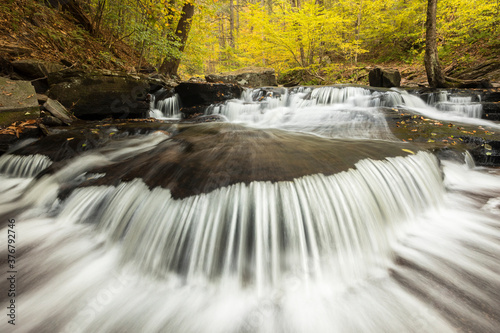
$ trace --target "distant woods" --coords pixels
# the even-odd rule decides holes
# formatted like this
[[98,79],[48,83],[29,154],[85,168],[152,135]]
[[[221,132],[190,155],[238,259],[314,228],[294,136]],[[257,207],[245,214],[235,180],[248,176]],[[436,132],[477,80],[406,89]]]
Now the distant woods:
[[66,4],[78,1],[87,13],[91,31],[96,35],[105,30],[112,33],[106,42],[110,45],[121,39],[135,46],[141,56],[163,73],[172,74],[179,72],[190,75],[225,71],[248,66],[261,66],[272,67],[282,73],[292,70],[301,69],[318,77],[338,70],[339,64],[349,64],[355,66],[359,62],[388,62],[423,63],[425,51],[427,8],[428,1],[436,2],[435,41],[435,56],[449,63],[451,59],[468,62],[476,54],[488,56],[498,54],[500,47],[499,29],[499,1],[493,0],[253,0],[49,0]]
[[[204,3],[203,10],[199,9],[193,20],[192,31],[184,53],[181,69],[190,75],[208,72],[220,72],[253,65],[272,67],[281,73],[300,70],[321,81],[321,76],[330,76],[347,65],[355,67],[359,63],[394,62],[412,64],[423,64],[426,44],[427,1],[416,0],[219,0]],[[436,6],[435,35],[435,54],[447,65],[453,60],[462,63],[472,62],[475,56],[492,57],[500,53],[499,22],[499,2],[495,0],[438,0]]]

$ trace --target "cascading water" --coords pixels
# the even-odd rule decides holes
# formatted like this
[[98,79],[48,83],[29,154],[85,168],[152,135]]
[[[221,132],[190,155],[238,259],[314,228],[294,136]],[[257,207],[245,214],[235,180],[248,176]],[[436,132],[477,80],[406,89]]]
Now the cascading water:
[[242,123],[260,128],[276,128],[311,133],[332,138],[380,139],[390,140],[394,138],[387,127],[384,114],[380,108],[403,107],[430,118],[471,124],[492,126],[500,129],[498,125],[480,119],[482,114],[482,104],[472,101],[472,97],[453,96],[446,92],[430,95],[428,104],[418,97],[402,90],[372,90],[361,87],[338,86],[336,87],[304,88],[286,90],[285,88],[248,90],[239,100],[231,100],[223,104],[207,107],[205,114],[221,114],[227,117],[230,121]]
[[180,100],[178,94],[169,94],[172,96],[164,97],[166,91],[161,90],[156,94],[150,96],[150,107],[149,116],[152,118],[163,119],[180,118]]
[[[8,235],[7,219],[15,219],[16,243],[16,332],[424,332],[497,332],[500,324],[500,174],[494,170],[476,168],[468,155],[465,163],[437,159],[433,154],[394,140],[379,108],[419,102],[398,91],[373,92],[357,87],[311,89],[247,91],[242,99],[211,107],[209,112],[221,113],[234,122],[243,122],[253,127],[230,124],[207,124],[187,125],[171,138],[171,130],[118,138],[89,150],[54,161],[44,155],[21,155],[22,149],[0,157],[0,215],[3,219],[2,235]],[[5,319],[0,324],[1,332],[14,328]],[[5,310],[10,302],[5,293],[0,299]],[[0,288],[8,290],[7,279],[3,279]],[[7,258],[6,245],[1,248]],[[296,132],[312,132],[315,136]]]

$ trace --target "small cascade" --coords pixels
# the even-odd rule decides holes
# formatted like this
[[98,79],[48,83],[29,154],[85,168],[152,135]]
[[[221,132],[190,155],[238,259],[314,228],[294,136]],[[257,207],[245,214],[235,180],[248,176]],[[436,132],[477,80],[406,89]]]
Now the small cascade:
[[[188,282],[202,278],[215,279],[219,277],[235,278],[243,284],[257,284],[260,290],[280,282],[283,275],[289,272],[300,274],[301,278],[317,280],[327,272],[336,272],[339,279],[345,283],[365,277],[370,267],[379,266],[390,257],[390,243],[409,217],[442,201],[442,187],[436,159],[428,153],[420,153],[414,156],[390,158],[385,161],[364,160],[359,162],[354,170],[327,177],[320,175],[307,176],[290,182],[253,182],[247,186],[241,183],[209,193],[174,201],[168,190],[157,188],[151,190],[140,180],[122,184],[115,188],[95,187],[78,189],[63,204],[58,218],[66,223],[94,223],[113,241],[121,243],[124,248],[124,260],[133,262],[146,272],[161,277],[173,272],[186,276]],[[385,182],[388,178],[392,182],[390,187]]]
[[480,95],[464,96],[455,94],[445,90],[436,93],[432,93],[427,96],[427,103],[430,105],[435,107],[439,110],[452,115],[469,118],[481,118],[483,114],[482,104],[480,103],[481,99]]
[[4,174],[13,177],[21,177],[25,178],[29,177],[33,177],[51,165],[52,161],[47,157],[43,155],[35,155],[23,156],[6,154],[0,157],[0,174]]
[[481,118],[483,112],[481,103],[472,103],[472,97],[458,97],[450,96],[449,101],[436,103],[436,106],[439,110],[452,113],[461,116],[473,118]]
[[309,133],[331,138],[381,139],[388,140],[393,140],[393,136],[387,126],[384,114],[378,110],[378,106],[393,106],[386,99],[386,94],[377,92],[373,94],[368,89],[360,87],[323,87],[317,88],[301,87],[288,90],[268,90],[258,89],[251,92],[247,91],[240,100],[232,100],[223,104],[213,105],[206,109],[205,114],[221,114],[227,117],[229,121],[241,123],[261,128],[276,128]]
[[150,109],[149,114],[151,118],[155,118],[159,119],[164,118],[180,118],[180,99],[177,93],[165,98],[166,94],[164,90],[160,90],[156,95],[150,95]]
[[[71,133],[56,134],[27,144],[0,157],[0,211],[2,235],[15,234],[15,263],[3,261],[2,271],[15,271],[16,326],[1,320],[0,331],[81,333],[102,332],[183,332],[188,333],[285,332],[306,333],[349,332],[447,332],[497,333],[500,326],[500,175],[497,170],[476,167],[470,153],[442,152],[435,155],[409,143],[396,142],[388,130],[384,113],[391,115],[389,108],[399,108],[438,119],[491,123],[434,107],[406,91],[339,86],[335,87],[265,88],[245,91],[240,99],[210,106],[205,112],[223,114],[234,123],[163,124],[150,134],[110,135],[116,130],[107,129],[97,144],[90,145],[85,136],[75,139]],[[168,91],[152,96],[151,109],[161,116],[178,114],[179,100]],[[433,96],[433,105],[448,103],[460,105],[475,104],[475,100],[442,92]],[[13,302],[4,293],[0,305],[6,310]],[[68,152],[68,143],[87,148]]]

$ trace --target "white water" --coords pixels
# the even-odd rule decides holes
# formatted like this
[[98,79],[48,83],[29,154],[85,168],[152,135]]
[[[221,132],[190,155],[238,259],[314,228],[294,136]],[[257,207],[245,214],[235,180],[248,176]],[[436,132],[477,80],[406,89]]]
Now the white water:
[[151,100],[150,103],[150,108],[149,115],[151,118],[164,119],[176,119],[180,118],[180,100],[178,94],[176,94],[168,98],[157,100],[154,95],[150,95]]
[[[329,176],[314,174],[290,181],[241,183],[182,199],[173,199],[168,189],[148,187],[139,179],[112,185],[77,188],[67,197],[58,196],[62,191],[84,180],[103,176],[89,172],[92,168],[126,160],[133,165],[136,154],[146,152],[153,154],[158,143],[169,138],[159,132],[153,135],[125,139],[74,158],[56,172],[33,178],[51,163],[40,155],[19,158],[8,154],[0,158],[0,216],[16,219],[17,319],[15,328],[0,320],[1,332],[268,332],[497,332],[500,325],[500,176],[497,170],[475,168],[468,155],[464,164],[438,160],[432,154],[425,152],[377,161],[361,159],[354,169]],[[356,116],[337,127],[332,105],[338,105],[373,116],[378,107],[395,105],[408,96],[396,92],[369,95],[358,88],[343,91],[303,89],[280,98],[268,98],[271,109],[290,108],[299,113],[308,110],[316,129],[339,128],[326,136],[348,128],[342,135],[350,138],[363,136],[359,132],[373,130],[359,125]],[[384,138],[377,124],[375,132],[364,137]],[[3,295],[0,306],[5,310],[9,300]],[[1,242],[2,254],[6,258],[6,244]],[[291,128],[300,130],[298,121]],[[6,279],[0,286],[6,291]],[[0,232],[7,236],[5,225]]]
[[459,97],[451,95],[445,91],[431,96],[429,105],[420,98],[404,91],[395,89],[383,92],[373,91],[359,87],[339,87],[302,88],[297,90],[284,90],[279,94],[261,94],[248,90],[239,100],[231,100],[223,104],[212,106],[206,109],[206,114],[221,114],[227,117],[229,121],[242,123],[260,128],[277,128],[310,133],[333,138],[381,139],[392,140],[392,136],[386,125],[384,114],[379,108],[383,107],[400,107],[433,119],[475,125],[488,126],[495,129],[500,129],[500,125],[481,119],[482,111],[482,105],[478,103],[472,103],[472,97]]
[[[30,196],[53,199],[29,203],[29,208],[15,215],[20,255],[17,260],[19,295],[19,316],[15,332],[62,332],[333,332],[454,332],[461,323],[449,319],[439,308],[444,308],[474,324],[478,332],[496,332],[497,322],[484,318],[480,309],[470,306],[471,299],[493,309],[498,309],[500,262],[497,257],[500,249],[500,176],[470,169],[466,166],[443,161],[444,183],[435,157],[422,152],[414,156],[391,158],[385,161],[361,160],[353,170],[332,176],[310,175],[292,182],[239,184],[182,200],[172,200],[168,190],[158,188],[150,190],[139,180],[113,187],[104,186],[78,189],[63,202],[54,198],[54,187],[61,186],[61,174],[80,175],[83,170],[75,170],[78,159],[67,168],[38,180],[45,186],[31,186]],[[12,179],[0,198],[15,196],[25,188],[28,178]],[[430,280],[428,273],[437,276],[453,292]],[[421,299],[415,291],[421,289],[430,295]],[[5,320],[0,323],[1,332],[10,329]],[[402,258],[412,265],[399,265],[396,258]],[[475,200],[470,197],[484,195],[486,199]],[[421,267],[423,274],[413,266]]]

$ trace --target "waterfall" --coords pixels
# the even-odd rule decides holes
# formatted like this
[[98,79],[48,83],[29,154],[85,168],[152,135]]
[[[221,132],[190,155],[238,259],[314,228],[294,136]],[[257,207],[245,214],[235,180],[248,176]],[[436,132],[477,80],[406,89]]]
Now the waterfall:
[[168,119],[173,118],[180,118],[180,100],[178,94],[175,94],[172,96],[164,98],[160,98],[161,94],[158,95],[160,96],[150,95],[150,107],[149,116],[153,118],[161,119],[166,118]]
[[[384,109],[402,106],[417,112],[443,114],[418,97],[398,90],[377,90],[343,87],[265,88],[245,91],[242,98],[207,108],[207,113],[222,113],[234,123],[181,124],[167,131],[125,136],[109,135],[90,149],[64,154],[53,150],[68,148],[54,144],[57,136],[51,136],[47,155],[61,157],[53,160],[44,155],[44,138],[0,157],[0,232],[5,236],[15,231],[15,264],[3,260],[2,271],[15,275],[16,326],[0,321],[0,331],[33,332],[181,332],[193,333],[280,332],[459,332],[496,333],[500,324],[500,173],[496,169],[476,168],[470,154],[464,153],[464,163],[442,159],[411,144],[397,142],[386,129]],[[0,299],[4,310],[13,302],[6,292]],[[7,291],[11,282],[4,278],[1,287]],[[59,139],[66,143],[68,134]]]
[[383,139],[388,140],[394,140],[393,136],[387,126],[384,113],[378,110],[376,106],[380,106],[380,95],[373,96],[368,89],[357,87],[323,87],[319,88],[312,88],[294,89],[278,93],[263,91],[259,89],[236,100],[231,100],[225,103],[208,107],[205,114],[221,114],[225,116],[231,121],[261,128],[276,128],[309,133],[331,138]]
[[5,174],[9,175],[13,177],[33,177],[52,164],[52,161],[47,157],[43,155],[25,156],[11,155],[9,154],[7,155],[0,156],[0,174]]
[[383,109],[399,107],[430,118],[446,121],[496,127],[500,129],[499,125],[480,119],[482,115],[482,104],[472,101],[471,97],[453,96],[446,92],[430,95],[428,104],[419,97],[400,89],[380,90],[372,90],[360,87],[333,86],[335,87],[305,87],[289,89],[279,88],[275,90],[250,89],[239,99],[234,99],[221,104],[212,105],[206,109],[205,114],[222,114],[231,122],[240,123],[259,128],[275,128],[310,133],[331,138],[347,138],[395,140],[387,126]]

